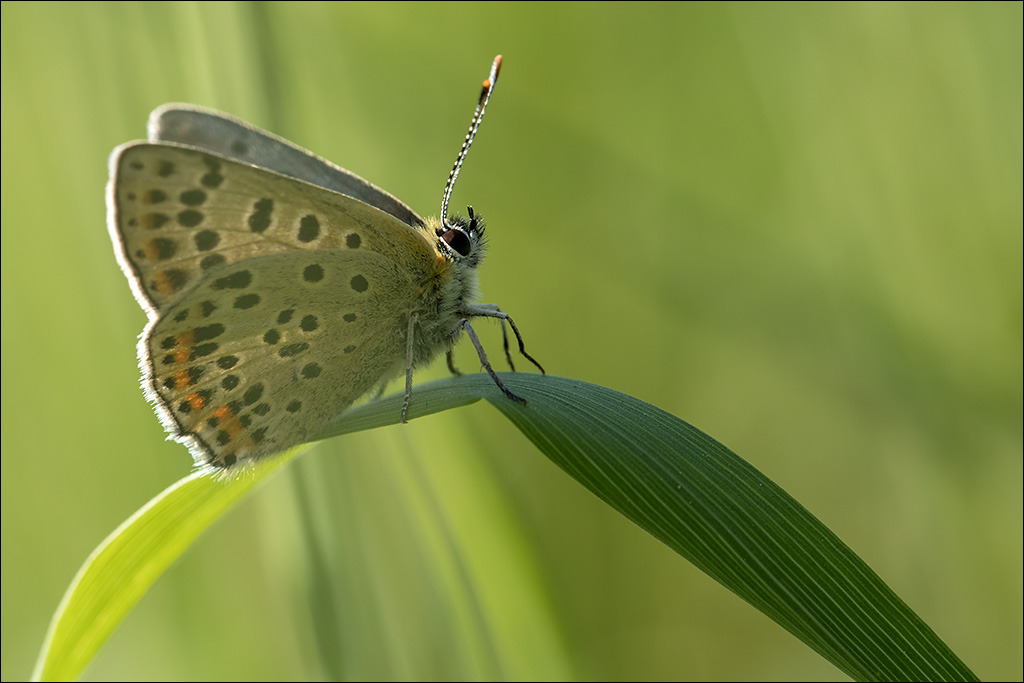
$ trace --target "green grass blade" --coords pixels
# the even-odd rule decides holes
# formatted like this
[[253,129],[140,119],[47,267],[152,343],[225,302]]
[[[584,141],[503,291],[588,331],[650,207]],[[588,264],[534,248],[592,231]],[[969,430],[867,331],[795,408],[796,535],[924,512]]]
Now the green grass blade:
[[940,638],[841,540],[777,485],[717,441],[687,423],[651,405],[609,389],[565,378],[502,374],[510,388],[530,401],[526,408],[506,399],[480,379],[487,396],[544,454],[599,497],[803,641],[855,680],[978,680]]
[[119,624],[165,570],[192,545],[196,538],[256,485],[264,481],[302,449],[296,448],[279,458],[262,463],[244,476],[228,481],[193,474],[176,482],[150,501],[104,540],[86,561],[69,587],[53,618],[33,675],[34,680],[72,680],[78,677]]
[[[941,639],[906,606],[864,562],[783,490],[721,444],[681,420],[649,404],[605,388],[558,377],[502,373],[502,380],[530,402],[524,407],[504,397],[485,374],[446,379],[416,387],[409,414],[413,418],[487,398],[544,453],[585,487],[778,623],[856,680],[978,680]],[[229,482],[189,476],[165,491],[113,533],[82,567],[55,616],[34,676],[41,681],[76,678],[112,631],[156,579],[208,527],[244,495],[297,454],[298,449],[259,465],[249,475]],[[397,423],[402,397],[393,396],[358,407],[339,419],[322,437]]]
[[[190,475],[170,486],[133,515],[100,544],[83,565],[67,590],[52,620],[33,675],[34,680],[72,680],[78,677],[124,618],[165,570],[190,547],[195,540],[257,485],[265,481],[285,464],[305,449],[300,447],[274,458],[263,461],[234,479],[228,480]],[[397,423],[402,398],[398,396],[376,401],[353,410],[335,425],[334,434],[342,434]],[[480,399],[463,388],[441,387],[417,392],[410,418],[464,405]]]

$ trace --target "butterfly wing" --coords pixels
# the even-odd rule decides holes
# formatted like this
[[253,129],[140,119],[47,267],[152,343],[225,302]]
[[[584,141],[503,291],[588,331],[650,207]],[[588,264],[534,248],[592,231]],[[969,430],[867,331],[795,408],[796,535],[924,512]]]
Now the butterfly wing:
[[150,399],[159,407],[163,423],[175,438],[187,445],[199,465],[220,467],[280,451],[313,438],[332,419],[367,391],[400,373],[405,366],[404,330],[395,321],[408,314],[395,299],[396,290],[415,291],[410,283],[404,288],[376,285],[404,277],[390,260],[379,254],[330,250],[322,252],[288,252],[250,258],[210,275],[169,306],[140,342],[140,359]]
[[312,438],[329,420],[370,389],[398,374],[405,366],[407,322],[422,283],[437,265],[436,252],[422,234],[394,217],[344,195],[193,148],[167,144],[135,143],[116,149],[112,158],[108,196],[111,232],[122,265],[151,321],[138,345],[144,385],[169,433],[189,447],[198,465],[220,467],[279,451]]
[[168,104],[160,107],[151,114],[149,124],[149,137],[151,141],[180,143],[213,152],[221,156],[268,169],[352,197],[392,215],[408,225],[424,226],[424,221],[405,204],[392,195],[352,173],[333,164],[309,151],[233,116],[210,109],[184,104]]

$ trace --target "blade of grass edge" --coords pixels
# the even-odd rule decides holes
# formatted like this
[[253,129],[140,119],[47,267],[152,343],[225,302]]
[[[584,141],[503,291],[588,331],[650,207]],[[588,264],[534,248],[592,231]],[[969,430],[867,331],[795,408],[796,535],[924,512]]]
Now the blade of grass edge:
[[502,380],[514,391],[530,400],[527,408],[505,398],[485,378],[480,382],[486,398],[511,420],[547,457],[603,500],[792,633],[855,680],[978,680],[974,674],[949,648],[855,553],[793,498],[747,462],[703,432],[659,408],[613,390],[562,377],[502,374]]
[[[484,374],[441,380],[416,388],[409,415],[413,418],[486,398],[513,422],[545,455],[601,498],[813,648],[856,680],[977,680],[974,675],[924,623],[852,551],[778,486],[715,440],[660,409],[612,390],[565,378],[501,373],[502,380],[531,401],[528,409],[503,397]],[[205,529],[256,484],[297,454],[264,460],[267,473],[225,484],[214,480],[188,477],[175,484],[128,520],[97,549],[79,572],[54,617],[33,678],[44,680],[73,678],[80,674],[107,637],[153,582]],[[120,538],[179,489],[207,491],[211,507],[203,508],[197,495],[196,509],[213,510],[204,524],[182,525],[184,532],[176,545],[149,549],[160,559],[127,584],[135,586],[115,600],[114,609],[97,609],[98,598],[111,590],[110,581],[99,580],[115,562],[104,554],[139,550]],[[393,396],[353,409],[325,432],[322,438],[396,423],[401,396]],[[167,517],[186,522],[195,513],[179,502]],[[92,605],[92,622],[88,611],[75,604]]]
[[[166,569],[190,547],[201,534],[258,485],[263,483],[309,446],[292,449],[278,456],[262,460],[248,469],[240,470],[235,478],[220,478],[193,473],[176,482],[152,499],[112,532],[88,557],[67,589],[51,621],[32,675],[32,681],[71,680],[79,677],[112,633]],[[402,396],[392,396],[357,407],[342,416],[323,438],[398,423]],[[467,392],[470,386],[457,387],[424,385],[417,393],[408,415],[413,418],[475,402],[481,397]]]
[[266,480],[303,449],[297,447],[281,457],[261,462],[250,471],[232,480],[223,480],[194,473],[172,484],[125,521],[100,544],[87,559],[71,583],[53,617],[33,674],[33,680],[72,680],[78,677],[124,618],[165,570],[188,549],[201,534],[256,485]]

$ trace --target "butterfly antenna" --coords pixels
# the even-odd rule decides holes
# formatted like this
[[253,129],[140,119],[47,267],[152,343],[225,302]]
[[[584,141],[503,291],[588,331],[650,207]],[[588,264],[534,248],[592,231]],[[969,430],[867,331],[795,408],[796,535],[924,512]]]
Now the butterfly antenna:
[[489,76],[483,83],[477,106],[467,134],[456,160],[450,173],[445,187],[441,209],[441,219],[444,225],[448,227],[448,204],[456,180],[462,165],[479,127],[487,104],[492,93],[497,80],[502,62],[502,56],[498,55],[494,59]]

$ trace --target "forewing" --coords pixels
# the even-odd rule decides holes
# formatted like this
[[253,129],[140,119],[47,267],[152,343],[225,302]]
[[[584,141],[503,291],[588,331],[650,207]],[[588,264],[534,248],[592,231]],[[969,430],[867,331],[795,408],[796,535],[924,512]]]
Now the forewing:
[[197,147],[231,159],[262,167],[350,196],[390,214],[408,225],[424,225],[424,221],[406,205],[392,195],[350,172],[294,144],[235,117],[213,110],[185,104],[167,104],[157,109],[150,115],[149,136],[152,142],[173,142]]
[[130,143],[116,149],[111,158],[111,180],[108,192],[109,225],[122,265],[141,303],[153,315],[207,275],[213,269],[253,257],[296,250],[344,249],[367,250],[389,254],[402,253],[411,268],[428,268],[435,253],[420,231],[377,209],[329,190],[193,148],[172,144]]

